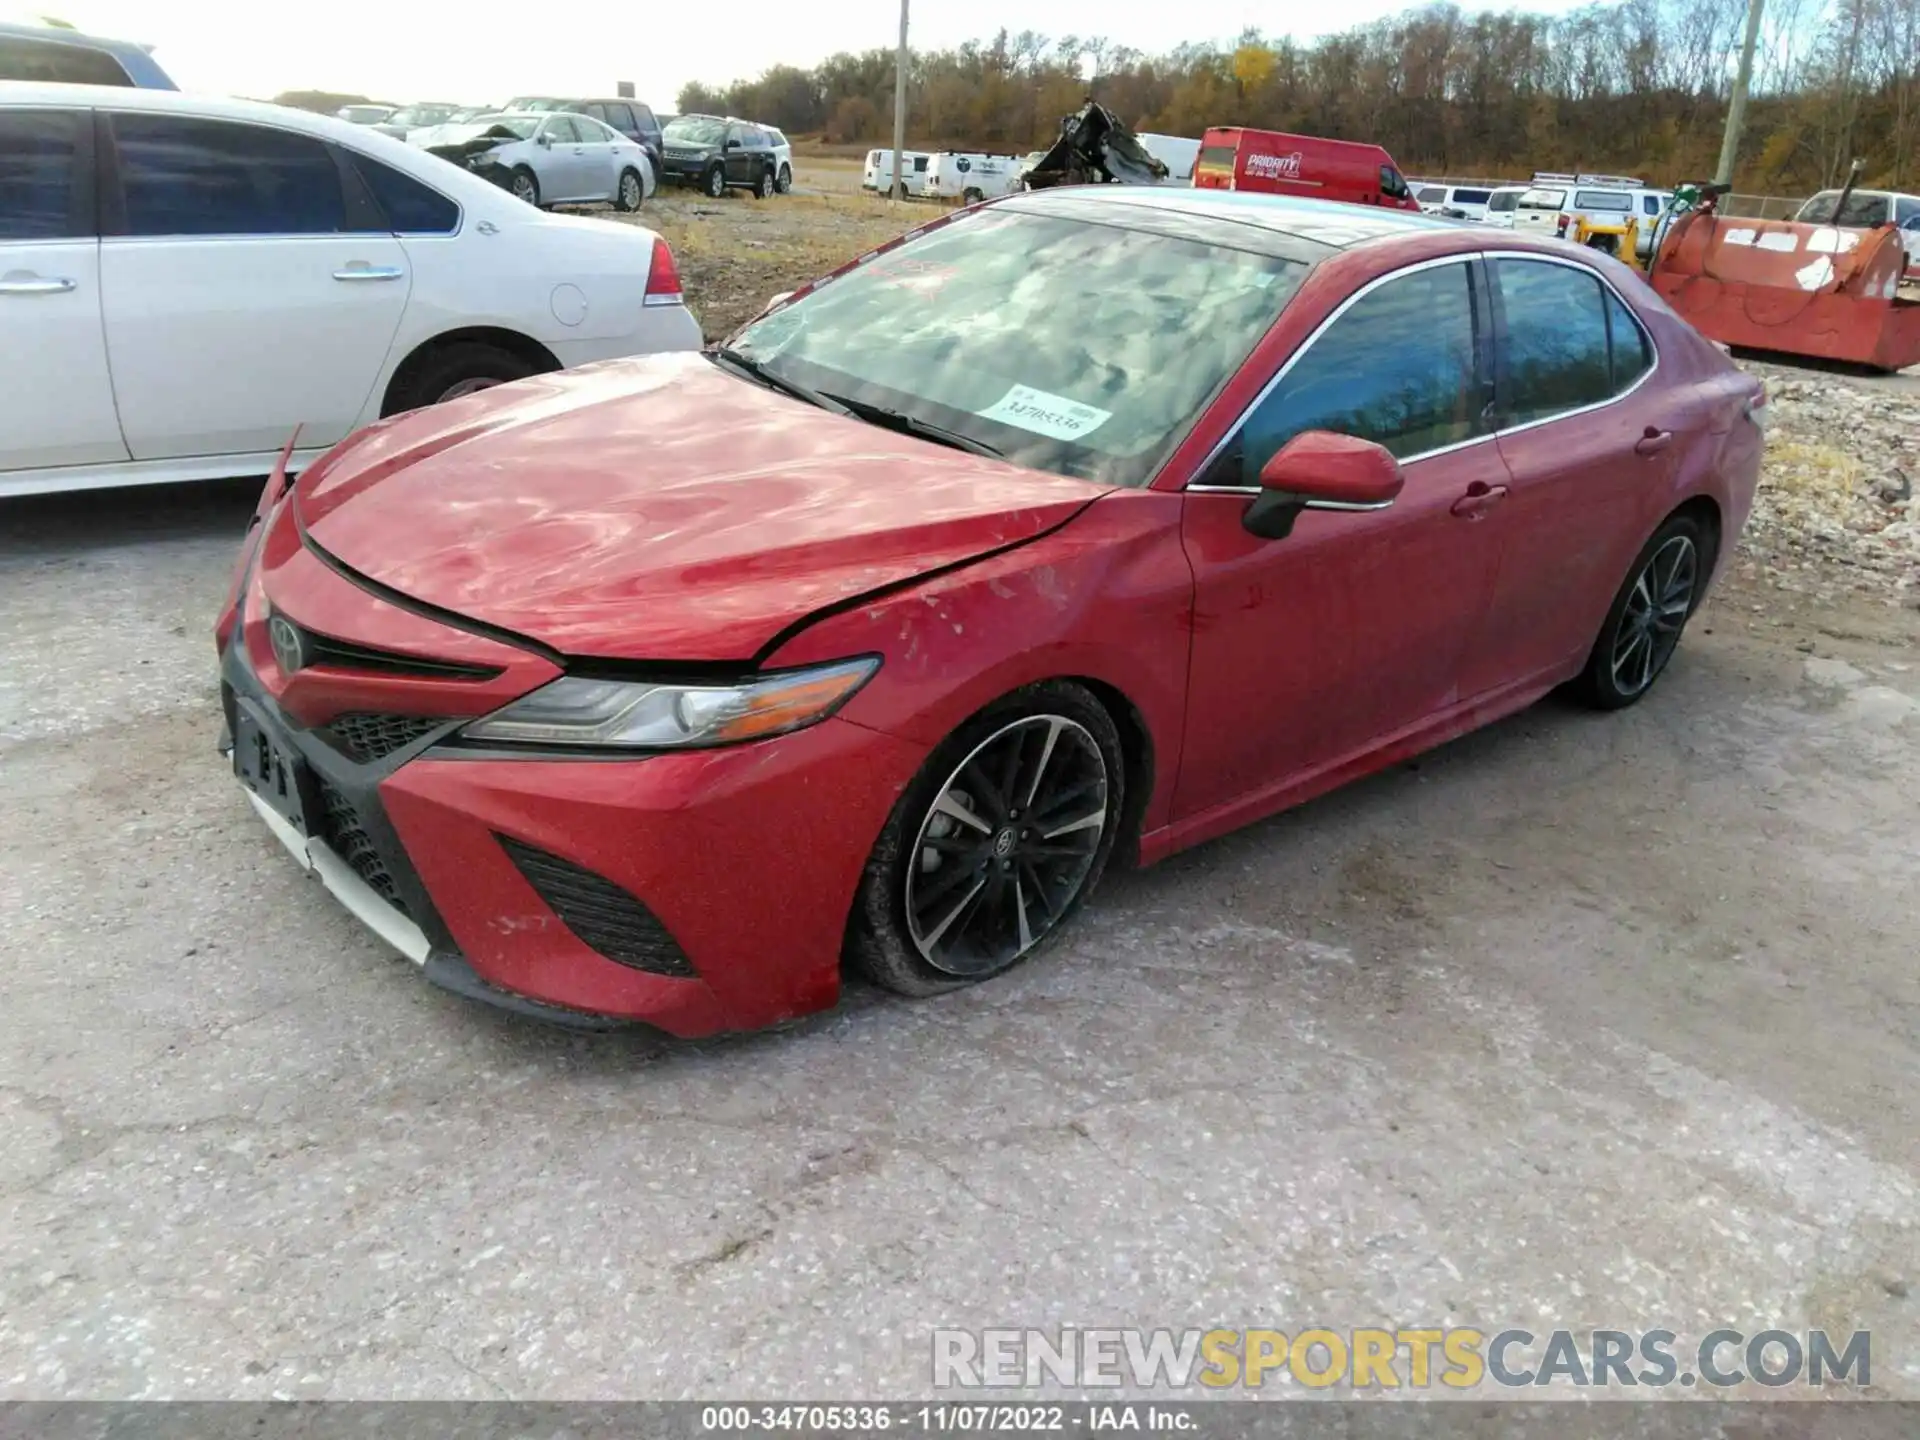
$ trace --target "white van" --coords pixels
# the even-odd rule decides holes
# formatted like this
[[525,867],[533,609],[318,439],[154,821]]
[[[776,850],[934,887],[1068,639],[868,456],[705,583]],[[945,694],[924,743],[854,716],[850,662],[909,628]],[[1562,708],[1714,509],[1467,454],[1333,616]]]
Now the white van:
[[1604,223],[1618,222],[1632,215],[1639,222],[1637,253],[1643,257],[1651,254],[1656,224],[1672,195],[1669,191],[1648,187],[1643,180],[1632,177],[1589,174],[1565,175],[1542,172],[1515,203],[1512,228],[1529,233],[1569,237],[1579,219]]
[[1023,162],[1019,157],[972,152],[940,152],[931,156],[922,176],[922,193],[931,198],[958,198],[968,204],[1008,194],[1018,188]]
[[1173,186],[1190,186],[1202,141],[1190,138],[1142,132],[1135,137],[1148,153],[1168,166],[1169,174],[1159,184]]
[[1481,223],[1497,228],[1514,229],[1516,205],[1520,198],[1531,187],[1525,186],[1501,186],[1491,191],[1483,213],[1479,218]]
[[1409,181],[1412,192],[1422,214],[1477,221],[1483,218],[1493,191],[1489,186],[1456,185],[1433,182]]
[[[894,177],[894,152],[890,149],[875,149],[868,152],[863,170],[862,187],[867,190],[884,193],[891,190]],[[903,181],[907,195],[923,194],[926,171],[931,157],[927,152],[903,151],[904,168]]]

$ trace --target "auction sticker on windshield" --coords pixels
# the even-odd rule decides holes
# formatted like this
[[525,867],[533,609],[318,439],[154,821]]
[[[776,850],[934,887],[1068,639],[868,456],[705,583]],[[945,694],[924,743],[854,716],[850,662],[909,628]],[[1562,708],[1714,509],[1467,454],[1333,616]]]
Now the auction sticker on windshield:
[[1054,439],[1072,441],[1083,439],[1111,418],[1111,412],[1027,386],[1016,384],[994,406],[975,412],[979,416]]

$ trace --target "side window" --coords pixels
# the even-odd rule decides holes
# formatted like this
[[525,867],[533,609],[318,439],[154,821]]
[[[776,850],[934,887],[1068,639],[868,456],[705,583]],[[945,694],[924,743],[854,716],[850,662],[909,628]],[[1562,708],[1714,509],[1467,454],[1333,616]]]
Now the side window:
[[1642,213],[1648,216],[1658,216],[1664,208],[1664,197],[1656,194],[1645,194],[1641,198]]
[[1440,204],[1446,201],[1448,192],[1444,187],[1434,186],[1428,186],[1422,188],[1417,194],[1418,202],[1426,204]]
[[618,131],[629,133],[637,131],[637,124],[631,108],[625,104],[610,104],[605,107],[606,113],[603,117],[608,124]]
[[348,156],[394,232],[406,234],[450,234],[458,228],[460,212],[456,204],[425,184],[389,166],[349,149]]
[[606,121],[610,119],[607,106],[598,102],[590,102],[578,107],[580,113],[596,120]]
[[0,240],[40,240],[81,236],[87,229],[78,178],[80,125],[86,116],[80,112],[0,110]]
[[1495,283],[1505,317],[1507,398],[1505,408],[1508,424],[1521,424],[1603,401],[1613,393],[1603,287],[1597,276],[1585,268],[1512,258],[1494,261]]
[[1628,388],[1652,367],[1654,358],[1651,344],[1644,330],[1618,295],[1609,289],[1605,293],[1611,364],[1612,391],[1617,394]]
[[543,123],[542,132],[553,144],[571,143],[577,140],[578,136],[571,118],[564,114],[556,113]]
[[1392,166],[1382,165],[1380,169],[1380,187],[1381,193],[1391,198],[1407,198],[1409,191],[1406,182]]
[[327,145],[311,137],[265,126],[155,113],[116,113],[111,120],[124,198],[127,234],[138,236],[211,235],[284,235],[334,233],[345,229],[344,200],[338,171]]
[[104,52],[86,47],[20,37],[0,37],[0,80],[87,84],[129,87],[134,83],[117,60]]
[[1901,197],[1897,202],[1895,223],[1910,228],[1920,221],[1920,198],[1908,197]]
[[1265,463],[1292,437],[1307,430],[1328,430],[1374,441],[1402,459],[1466,440],[1484,431],[1477,369],[1470,266],[1459,263],[1428,268],[1388,280],[1362,295],[1300,355],[1247,421],[1241,435],[1238,475],[1222,477],[1224,483],[1256,486]]
[[635,104],[632,108],[640,126],[648,130],[657,129],[659,123],[654,113],[647,106],[640,104]]

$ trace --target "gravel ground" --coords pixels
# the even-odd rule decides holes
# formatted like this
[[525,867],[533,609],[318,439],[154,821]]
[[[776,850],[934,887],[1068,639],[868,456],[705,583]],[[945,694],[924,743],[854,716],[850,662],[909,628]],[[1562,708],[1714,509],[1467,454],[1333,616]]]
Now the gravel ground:
[[[1875,1394],[1920,1399],[1920,975],[1913,962],[1920,856],[1920,614],[1912,609],[1911,511],[1875,492],[1913,454],[1912,412],[1860,381],[1772,373],[1778,441],[1751,544],[1648,703],[1608,718],[1550,701],[1435,754],[1108,887],[1044,960],[984,987],[919,1005],[855,989],[838,1010],[770,1034],[704,1043],[556,1034],[433,991],[300,875],[259,826],[219,759],[209,626],[253,491],[249,485],[15,501],[0,512],[0,952],[0,1397],[623,1397],[925,1394],[935,1325],[1434,1325],[1872,1330]],[[709,315],[775,287],[785,254],[688,282]]]

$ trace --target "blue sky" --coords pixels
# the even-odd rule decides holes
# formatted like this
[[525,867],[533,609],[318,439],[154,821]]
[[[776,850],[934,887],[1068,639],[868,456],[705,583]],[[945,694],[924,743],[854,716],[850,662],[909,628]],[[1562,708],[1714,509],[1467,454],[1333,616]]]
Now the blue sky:
[[[566,92],[611,93],[616,80],[634,80],[642,98],[665,110],[688,79],[722,82],[783,62],[807,64],[836,51],[892,45],[898,24],[898,0],[737,0],[733,5],[661,4],[651,0],[598,0],[575,7],[488,0],[427,5],[416,0],[326,0],[300,5],[242,0],[0,0],[0,11],[12,18],[50,12],[86,30],[145,42],[185,89],[266,97],[294,87],[354,91],[401,102],[419,98],[493,104],[515,93]],[[1060,35],[1099,33],[1116,42],[1156,52],[1186,41],[1230,38],[1246,26],[1306,38],[1408,8],[1391,0],[1303,3],[1299,0],[1229,0],[1187,7],[1159,0],[956,0],[916,0],[910,32],[915,46],[935,48],[990,35],[999,27]],[[1483,8],[1554,12],[1575,8],[1571,0],[1542,0],[1530,5],[1493,4]]]

